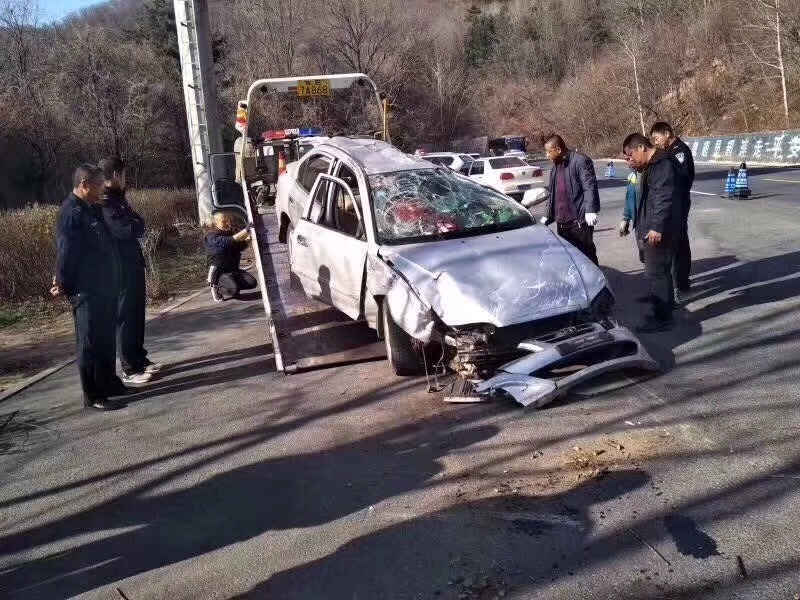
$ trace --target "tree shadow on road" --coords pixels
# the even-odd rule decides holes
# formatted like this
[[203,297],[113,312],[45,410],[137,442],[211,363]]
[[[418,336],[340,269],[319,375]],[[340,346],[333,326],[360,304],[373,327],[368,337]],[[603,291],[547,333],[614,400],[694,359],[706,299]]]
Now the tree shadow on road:
[[[654,358],[660,362],[664,371],[669,371],[675,366],[674,349],[702,335],[704,323],[721,316],[762,304],[782,301],[800,296],[800,277],[795,276],[800,272],[800,251],[748,262],[741,262],[733,255],[692,261],[692,290],[688,307],[676,310],[676,323],[673,329],[667,332],[641,336],[644,343]],[[625,325],[635,325],[649,310],[648,305],[636,304],[634,299],[647,293],[648,285],[644,273],[625,273],[612,268],[602,267],[611,286],[616,292],[618,303],[615,314]]]
[[627,537],[604,538],[598,543],[593,542],[595,524],[590,513],[595,506],[620,497],[645,485],[650,478],[640,470],[614,472],[599,480],[589,480],[563,493],[541,496],[509,495],[465,503],[389,527],[350,541],[328,557],[281,572],[238,599],[281,598],[342,600],[356,598],[497,598],[514,591],[535,589],[538,585],[570,577],[579,569],[625,551],[632,543]]
[[149,485],[59,521],[0,538],[4,553],[22,553],[49,543],[95,532],[100,537],[109,531],[127,527],[128,531],[87,542],[73,550],[18,564],[0,573],[0,588],[21,597],[62,598],[76,595],[118,580],[172,564],[276,530],[316,526],[359,513],[385,499],[433,484],[430,480],[443,469],[439,460],[450,452],[484,441],[497,434],[496,426],[457,427],[447,420],[439,419],[429,423],[403,426],[325,451],[281,457],[223,471],[193,487],[154,493]]

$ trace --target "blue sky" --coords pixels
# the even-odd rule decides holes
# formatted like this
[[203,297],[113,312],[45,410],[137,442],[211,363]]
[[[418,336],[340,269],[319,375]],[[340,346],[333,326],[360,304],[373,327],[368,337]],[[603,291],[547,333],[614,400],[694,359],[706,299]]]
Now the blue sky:
[[38,4],[40,11],[42,20],[46,22],[54,20],[60,20],[69,14],[78,10],[81,8],[101,3],[99,0],[38,0]]

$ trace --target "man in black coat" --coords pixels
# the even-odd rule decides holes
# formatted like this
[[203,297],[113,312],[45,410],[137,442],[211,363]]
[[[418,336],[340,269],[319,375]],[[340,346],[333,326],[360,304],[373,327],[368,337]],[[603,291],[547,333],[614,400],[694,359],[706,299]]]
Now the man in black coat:
[[76,333],[76,354],[85,407],[100,410],[113,410],[122,405],[108,398],[124,394],[127,390],[115,372],[116,357],[115,338],[116,312],[120,286],[120,266],[116,247],[104,221],[100,206],[103,190],[103,174],[95,165],[84,164],[77,168],[73,177],[73,191],[62,204],[58,217],[56,234],[57,258],[52,294],[57,297],[63,295],[67,297],[72,307]]
[[675,135],[669,123],[663,122],[657,122],[651,128],[650,134],[654,144],[673,156],[678,161],[682,187],[681,202],[681,227],[675,247],[675,259],[673,263],[672,273],[676,304],[680,304],[681,299],[680,292],[686,292],[690,290],[691,253],[688,231],[688,218],[691,205],[691,190],[695,176],[695,168],[691,150],[682,140]]
[[149,360],[144,345],[146,298],[145,261],[138,239],[144,235],[145,223],[141,216],[134,211],[125,197],[126,179],[124,165],[121,159],[114,157],[101,159],[99,166],[103,173],[105,184],[102,207],[105,222],[114,240],[120,260],[121,285],[118,308],[117,334],[119,356],[123,374],[122,381],[127,384],[139,384],[148,382],[154,374],[161,370],[161,366]]
[[637,329],[642,333],[652,333],[670,328],[672,324],[673,287],[671,269],[675,245],[680,234],[681,220],[682,187],[677,160],[673,156],[654,146],[648,138],[637,133],[628,136],[623,143],[623,151],[627,157],[630,167],[640,172],[639,195],[636,202],[635,228],[638,243],[641,249],[647,275],[650,283],[650,294],[641,300],[652,303],[653,314]]
[[553,134],[545,143],[545,152],[554,165],[550,173],[550,200],[547,216],[542,218],[542,224],[557,223],[557,234],[577,248],[594,263],[598,264],[596,249],[593,239],[593,233],[600,207],[598,187],[592,159],[576,151],[570,151],[561,137]]
[[227,299],[236,298],[242,290],[254,289],[257,285],[255,278],[247,272],[240,269],[241,254],[247,248],[250,237],[249,229],[244,229],[236,233],[233,232],[232,219],[230,214],[224,211],[216,211],[213,216],[214,220],[213,226],[204,238],[209,269],[207,281],[210,285],[212,298],[216,302],[221,302]]

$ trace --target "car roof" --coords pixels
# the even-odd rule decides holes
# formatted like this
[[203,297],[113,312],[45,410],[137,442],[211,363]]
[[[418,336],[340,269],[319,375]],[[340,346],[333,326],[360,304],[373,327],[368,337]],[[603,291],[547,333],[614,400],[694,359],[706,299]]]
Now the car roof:
[[315,147],[318,151],[330,147],[345,153],[361,166],[367,175],[377,174],[408,170],[433,169],[438,167],[420,158],[416,158],[405,153],[388,143],[380,140],[344,137],[334,137]]

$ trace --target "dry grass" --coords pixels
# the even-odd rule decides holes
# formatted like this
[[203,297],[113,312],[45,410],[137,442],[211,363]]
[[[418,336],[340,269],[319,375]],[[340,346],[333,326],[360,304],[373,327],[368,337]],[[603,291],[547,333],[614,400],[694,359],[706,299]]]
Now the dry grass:
[[[133,190],[128,194],[132,205],[145,219],[147,227],[142,243],[150,268],[148,272],[148,295],[151,301],[163,300],[202,281],[204,268],[202,253],[202,231],[197,224],[195,195],[193,190],[160,188]],[[0,328],[22,322],[48,312],[53,307],[48,301],[56,254],[54,239],[58,207],[50,206],[37,206],[0,214],[0,274]]]

